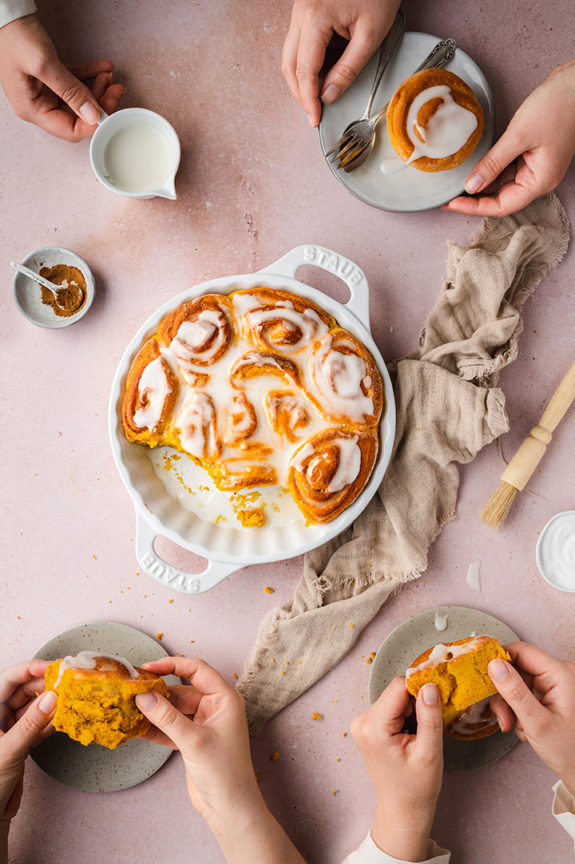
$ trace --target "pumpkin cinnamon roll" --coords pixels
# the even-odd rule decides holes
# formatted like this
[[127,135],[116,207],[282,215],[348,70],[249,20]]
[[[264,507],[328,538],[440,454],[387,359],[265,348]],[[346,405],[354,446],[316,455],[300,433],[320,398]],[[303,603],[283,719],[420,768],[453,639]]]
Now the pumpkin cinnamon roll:
[[135,702],[136,695],[154,690],[169,699],[170,693],[164,681],[153,672],[132,666],[126,659],[101,652],[84,651],[75,656],[68,656],[51,662],[45,673],[45,689],[55,691],[58,697],[55,715],[52,720],[54,728],[86,746],[93,742],[113,750],[129,739],[147,733],[151,723],[139,710]]
[[[199,372],[209,372],[209,367],[218,362],[228,350],[234,339],[233,319],[229,300],[226,296],[217,294],[208,294],[196,298],[179,306],[160,323],[157,335],[159,343],[164,347],[177,359],[182,376],[191,375],[193,379]],[[197,381],[191,380],[192,387],[197,385]]]
[[295,353],[304,349],[336,325],[334,319],[310,301],[297,297],[290,292],[273,289],[257,288],[240,290],[234,293],[235,303],[240,311],[239,325],[244,338],[262,350],[278,350],[285,354]]
[[315,397],[323,413],[331,420],[364,427],[372,426],[379,422],[383,407],[383,388],[381,378],[371,355],[363,345],[349,332],[340,328],[335,328],[314,345],[309,364],[311,378],[315,386]]
[[387,127],[391,143],[400,158],[417,169],[428,172],[449,170],[463,163],[476,147],[482,135],[484,122],[482,109],[471,88],[458,76],[448,70],[439,68],[423,70],[414,74],[400,85],[391,99],[387,112]]
[[326,429],[309,439],[292,457],[288,471],[288,486],[298,506],[306,518],[313,523],[323,523],[335,518],[356,499],[364,487],[371,473],[378,451],[378,438],[374,432],[352,432],[341,429]]
[[264,397],[264,406],[270,427],[280,436],[290,442],[294,442],[299,440],[310,421],[310,413],[302,394],[289,391],[269,390]]
[[136,357],[129,372],[126,384],[126,389],[122,405],[122,419],[125,435],[129,441],[137,441],[153,448],[161,443],[167,427],[171,421],[172,413],[177,401],[179,390],[179,381],[167,361],[162,356],[156,339],[150,339],[143,346]]

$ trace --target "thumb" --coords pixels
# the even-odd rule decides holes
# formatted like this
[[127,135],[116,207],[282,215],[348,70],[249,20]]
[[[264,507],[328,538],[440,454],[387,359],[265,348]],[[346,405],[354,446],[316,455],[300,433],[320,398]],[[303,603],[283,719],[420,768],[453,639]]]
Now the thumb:
[[417,729],[417,749],[428,754],[442,752],[443,744],[443,710],[438,688],[434,683],[427,683],[419,690],[416,703]]
[[465,182],[465,191],[469,194],[475,194],[486,188],[497,179],[507,166],[525,151],[525,146],[509,127],[502,136],[475,166]]
[[547,709],[537,700],[519,673],[507,661],[500,659],[494,659],[489,663],[488,670],[493,683],[502,697],[511,708],[523,727],[525,734],[529,737],[531,728],[545,717]]
[[48,67],[42,77],[43,83],[48,87],[80,117],[90,125],[97,125],[101,115],[101,108],[89,88],[84,84],[60,61],[56,60],[53,64]]
[[7,731],[3,737],[13,760],[17,761],[25,759],[29,751],[38,741],[42,732],[48,724],[56,710],[57,694],[53,691],[46,691],[37,698],[15,724]]
[[196,731],[194,724],[163,696],[155,691],[137,695],[135,701],[140,711],[150,720],[152,724],[163,732],[175,745],[180,751],[185,750],[187,744]]

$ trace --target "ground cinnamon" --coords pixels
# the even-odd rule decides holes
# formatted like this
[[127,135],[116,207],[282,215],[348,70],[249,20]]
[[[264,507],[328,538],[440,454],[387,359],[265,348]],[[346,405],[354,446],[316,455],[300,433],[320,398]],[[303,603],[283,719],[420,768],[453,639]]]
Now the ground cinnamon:
[[78,312],[86,301],[86,282],[80,269],[73,266],[62,264],[58,264],[49,268],[45,266],[39,270],[40,275],[57,285],[63,286],[56,294],[41,285],[42,303],[51,306],[55,314],[61,317],[68,317]]

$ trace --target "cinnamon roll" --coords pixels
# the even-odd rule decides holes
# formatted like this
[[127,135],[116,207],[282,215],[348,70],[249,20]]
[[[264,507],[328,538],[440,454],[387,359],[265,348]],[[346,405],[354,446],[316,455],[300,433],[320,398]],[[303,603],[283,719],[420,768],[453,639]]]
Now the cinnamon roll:
[[335,326],[337,322],[315,304],[286,291],[258,288],[235,291],[235,303],[241,311],[239,325],[244,338],[262,350],[280,351],[285,354],[299,352]]
[[165,682],[154,673],[131,665],[126,659],[101,652],[84,651],[76,656],[69,656],[53,661],[45,671],[45,689],[57,692],[56,712],[52,720],[53,727],[86,746],[94,742],[110,749],[114,749],[129,739],[146,733],[150,726],[149,720],[139,711],[135,702],[135,695],[153,690],[170,699],[170,694]]
[[363,490],[377,456],[378,428],[383,409],[383,384],[374,360],[363,344],[319,307],[287,291],[259,287],[252,290],[241,289],[226,295],[208,294],[183,304],[163,319],[156,334],[144,344],[131,366],[121,412],[127,439],[152,446],[163,443],[185,453],[208,471],[218,489],[232,492],[275,484],[290,490],[308,522],[326,522],[340,514]]
[[179,380],[161,354],[158,344],[154,339],[150,339],[144,345],[136,357],[129,372],[122,407],[122,418],[124,431],[129,441],[137,441],[153,448],[163,442],[164,433],[171,420],[172,413],[176,404],[179,392]]
[[291,458],[288,473],[288,486],[298,506],[308,521],[314,523],[321,523],[333,520],[357,498],[370,476],[378,452],[378,439],[374,432],[352,432],[342,429],[327,429],[310,438]]
[[463,163],[476,147],[482,135],[484,122],[482,109],[472,90],[460,77],[445,69],[425,69],[414,74],[400,85],[391,99],[387,112],[387,127],[391,143],[400,158],[417,169],[428,172],[449,170]]
[[311,376],[316,389],[315,396],[323,412],[329,419],[363,427],[373,426],[379,422],[383,407],[383,390],[381,378],[371,355],[367,350],[351,333],[338,327],[331,331],[315,344],[310,359]]
[[407,690],[415,697],[423,685],[432,681],[438,686],[443,707],[444,729],[446,734],[464,740],[470,740],[485,737],[494,733],[499,727],[489,705],[490,697],[497,692],[488,673],[488,663],[495,658],[511,659],[495,637],[482,635],[470,637],[452,642],[435,645],[416,658],[406,673]]

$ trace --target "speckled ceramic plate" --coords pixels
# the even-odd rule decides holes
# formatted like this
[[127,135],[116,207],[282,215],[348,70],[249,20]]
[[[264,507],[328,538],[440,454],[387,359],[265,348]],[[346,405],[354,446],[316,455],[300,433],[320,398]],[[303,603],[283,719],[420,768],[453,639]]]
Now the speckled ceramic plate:
[[[350,173],[337,169],[334,162],[325,160],[336,178],[361,200],[381,209],[403,212],[419,211],[439,206],[463,193],[465,179],[475,165],[491,147],[494,137],[494,110],[493,99],[487,80],[476,62],[458,47],[455,55],[446,67],[464,80],[473,90],[484,112],[484,130],[478,145],[466,161],[456,168],[447,171],[428,173],[409,166],[393,173],[383,173],[380,165],[396,155],[388,136],[385,118],[378,125],[373,152],[360,167]],[[334,104],[323,106],[319,132],[320,144],[324,154],[335,144],[348,124],[361,117],[366,106],[377,66],[377,51],[351,86]],[[407,32],[386,70],[373,104],[373,114],[378,113],[389,101],[399,85],[411,75],[435,45],[442,37],[416,32]]]
[[[369,703],[375,702],[381,693],[396,675],[403,675],[414,659],[430,647],[440,642],[450,642],[470,636],[474,632],[480,635],[490,635],[496,637],[503,644],[520,638],[508,626],[498,619],[476,609],[457,606],[443,606],[427,610],[408,619],[391,632],[380,647],[373,664],[369,682]],[[472,741],[462,741],[444,736],[444,761],[446,771],[461,771],[487,766],[499,760],[513,748],[518,740],[514,732],[504,733],[498,732],[486,738]],[[440,622],[447,615],[447,627],[440,632],[435,625],[436,613]]]
[[[64,785],[83,791],[98,792],[118,791],[141,783],[159,770],[173,752],[169,748],[138,739],[131,739],[113,751],[94,743],[85,746],[71,739],[63,733],[56,732],[31,752],[32,758],[46,773]],[[145,662],[167,656],[167,652],[155,639],[136,629],[112,622],[95,622],[81,625],[56,636],[39,649],[35,656],[52,661],[66,655],[75,655],[84,650],[103,651],[124,657],[137,666]],[[164,679],[168,685],[179,683],[179,678],[165,675]]]

